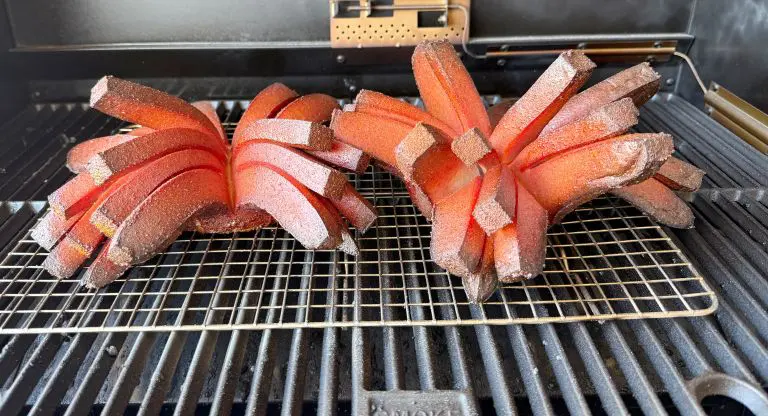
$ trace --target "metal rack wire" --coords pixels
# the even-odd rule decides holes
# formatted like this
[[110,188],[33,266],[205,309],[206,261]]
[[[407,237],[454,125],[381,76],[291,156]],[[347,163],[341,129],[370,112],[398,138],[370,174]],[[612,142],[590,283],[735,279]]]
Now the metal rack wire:
[[[355,235],[361,251],[357,258],[335,251],[308,251],[279,227],[268,227],[256,233],[239,233],[232,236],[184,234],[168,250],[100,291],[87,290],[79,285],[80,276],[58,281],[40,268],[47,254],[30,239],[28,232],[11,247],[0,264],[0,333],[57,333],[129,331],[203,330],[372,326],[422,326],[561,322],[591,320],[683,317],[709,314],[718,307],[715,294],[663,229],[620,199],[604,197],[578,209],[549,231],[545,275],[523,282],[504,285],[483,305],[471,305],[464,294],[461,279],[446,273],[431,261],[429,250],[430,226],[412,204],[401,181],[373,167],[364,174],[349,176],[359,191],[374,202],[381,216],[375,226],[364,235]],[[231,101],[224,118],[227,131],[232,132],[240,103]],[[43,204],[29,205],[40,215]]]

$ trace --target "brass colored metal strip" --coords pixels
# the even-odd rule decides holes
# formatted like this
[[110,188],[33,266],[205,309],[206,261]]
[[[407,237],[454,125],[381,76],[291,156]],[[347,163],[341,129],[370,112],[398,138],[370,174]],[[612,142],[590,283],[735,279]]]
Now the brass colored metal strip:
[[[675,46],[660,47],[646,46],[640,46],[638,47],[606,47],[586,48],[582,51],[588,55],[612,56],[633,55],[645,55],[649,56],[664,55],[672,55],[675,51]],[[568,49],[537,49],[535,50],[522,50],[490,51],[485,55],[490,58],[506,57],[525,56],[550,55],[557,55]]]
[[718,84],[712,83],[709,89],[705,94],[705,102],[711,109],[710,114],[720,123],[746,141],[764,153],[768,153],[768,115],[767,115]]
[[764,143],[723,114],[711,107],[709,113],[712,118],[749,144],[764,154],[768,154],[768,144]]

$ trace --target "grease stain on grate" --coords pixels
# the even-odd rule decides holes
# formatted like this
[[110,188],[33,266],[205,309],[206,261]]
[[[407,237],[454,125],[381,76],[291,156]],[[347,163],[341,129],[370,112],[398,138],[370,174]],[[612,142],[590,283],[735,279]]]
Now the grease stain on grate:
[[460,278],[447,274],[429,259],[430,225],[417,211],[400,181],[375,167],[363,174],[349,176],[359,190],[376,205],[381,218],[365,235],[356,235],[361,255],[352,257],[337,251],[309,251],[278,227],[268,227],[256,233],[240,233],[230,236],[186,233],[164,252],[101,290],[87,290],[79,285],[80,274],[60,282],[40,268],[47,253],[26,235],[11,248],[0,265],[0,333],[20,333],[255,329],[316,327],[506,324],[697,316],[713,312],[718,304],[714,293],[661,227],[619,199],[604,197],[580,208],[549,230],[545,273],[535,279],[503,286],[483,305],[471,305],[464,294]]

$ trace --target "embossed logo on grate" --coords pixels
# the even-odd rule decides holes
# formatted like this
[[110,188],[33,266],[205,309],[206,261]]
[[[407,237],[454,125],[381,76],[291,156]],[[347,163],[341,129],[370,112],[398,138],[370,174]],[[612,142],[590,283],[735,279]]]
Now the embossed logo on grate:
[[661,227],[617,198],[602,198],[578,209],[549,231],[545,274],[532,280],[506,285],[481,306],[468,303],[459,278],[446,274],[429,259],[429,224],[418,214],[401,182],[378,169],[373,169],[353,179],[357,188],[377,206],[380,216],[376,226],[363,235],[356,235],[362,251],[357,259],[339,252],[306,250],[280,228],[270,227],[254,233],[226,236],[186,234],[158,256],[98,292],[80,287],[79,277],[58,281],[40,268],[46,254],[26,234],[5,256],[0,269],[0,333],[199,330],[206,329],[360,326],[451,325],[529,323],[692,316],[712,313],[718,304],[714,293]]

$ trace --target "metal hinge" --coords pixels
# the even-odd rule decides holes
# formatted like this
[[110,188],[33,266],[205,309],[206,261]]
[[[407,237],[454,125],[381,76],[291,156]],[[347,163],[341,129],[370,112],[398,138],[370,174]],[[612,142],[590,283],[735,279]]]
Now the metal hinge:
[[330,34],[331,44],[333,48],[394,47],[415,45],[424,40],[445,39],[453,43],[465,44],[468,36],[470,0],[330,0]]

